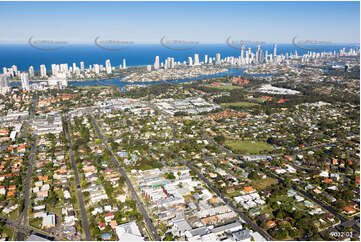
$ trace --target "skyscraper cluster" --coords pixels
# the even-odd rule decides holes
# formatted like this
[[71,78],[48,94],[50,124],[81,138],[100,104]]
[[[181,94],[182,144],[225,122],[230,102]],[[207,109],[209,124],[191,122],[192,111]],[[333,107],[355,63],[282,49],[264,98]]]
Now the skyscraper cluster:
[[272,63],[276,63],[280,61],[281,59],[276,59],[277,53],[277,44],[273,44],[273,54],[269,54],[267,50],[266,51],[262,50],[261,46],[259,44],[256,48],[256,49],[255,53],[253,53],[251,48],[248,48],[248,50],[245,49],[245,45],[243,43],[241,47],[241,52],[239,57],[238,60],[234,60],[235,63],[232,64],[245,65],[253,64]]
[[[214,59],[216,64],[221,64],[221,62],[222,62],[220,53],[217,53],[216,58],[208,57],[208,55],[205,55],[204,60],[204,62],[200,62],[199,54],[195,53],[193,58],[189,56],[186,62],[185,60],[182,64],[180,61],[175,61],[175,59],[171,57],[167,57],[164,62],[160,62],[160,60],[159,56],[156,56],[155,59],[153,66],[154,70],[159,70],[162,66],[164,69],[168,69],[173,68],[179,65],[198,66],[204,64],[212,64]],[[147,70],[151,72],[151,66],[147,66]]]
[[[147,71],[162,69],[171,69],[180,66],[222,65],[241,66],[246,66],[255,64],[272,63],[278,64],[281,63],[290,63],[295,59],[301,60],[301,63],[314,62],[319,58],[326,56],[354,56],[359,55],[360,50],[351,48],[346,51],[346,47],[339,51],[323,52],[308,51],[306,54],[299,56],[296,49],[293,53],[278,54],[277,48],[277,44],[273,44],[273,51],[263,50],[259,44],[255,49],[247,48],[243,43],[240,50],[240,55],[237,57],[232,56],[222,57],[220,53],[216,53],[214,57],[205,54],[203,59],[197,52],[193,56],[189,56],[184,62],[177,61],[172,57],[165,58],[164,62],[160,62],[160,57],[156,56],[153,65],[147,65],[146,68]],[[83,61],[81,61],[79,66],[75,62],[70,66],[66,63],[51,65],[51,70],[47,70],[46,65],[41,64],[39,72],[35,72],[34,67],[29,65],[28,72],[20,72],[15,64],[10,67],[2,67],[3,73],[0,77],[0,91],[3,93],[10,90],[9,84],[9,80],[21,80],[21,85],[24,90],[33,90],[34,83],[30,85],[30,80],[36,80],[36,78],[46,79],[49,86],[67,86],[67,80],[73,78],[91,78],[102,73],[112,74],[115,69],[111,64],[110,60],[106,59],[105,65],[97,64],[90,65],[87,70]],[[122,64],[119,65],[119,69],[127,69],[126,59],[122,59]]]

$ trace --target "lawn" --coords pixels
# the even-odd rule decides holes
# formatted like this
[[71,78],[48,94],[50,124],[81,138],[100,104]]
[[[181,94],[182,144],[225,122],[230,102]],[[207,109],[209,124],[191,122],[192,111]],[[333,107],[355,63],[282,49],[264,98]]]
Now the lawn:
[[258,190],[262,190],[274,184],[276,184],[278,183],[277,179],[272,178],[268,177],[264,179],[262,179],[252,180],[251,185],[257,189]]
[[258,105],[260,104],[248,102],[235,102],[233,103],[227,103],[221,104],[222,106],[231,108],[232,107],[253,107]]
[[232,140],[229,139],[225,141],[224,145],[233,151],[233,152],[241,154],[258,154],[270,151],[273,149],[272,146],[264,142],[252,142],[248,141]]
[[231,198],[236,197],[241,195],[239,189],[238,191],[228,192],[227,195],[229,197],[233,197]]
[[160,162],[154,161],[146,161],[142,160],[144,161],[138,161],[136,165],[141,170],[146,170],[158,168],[161,168],[162,164]]

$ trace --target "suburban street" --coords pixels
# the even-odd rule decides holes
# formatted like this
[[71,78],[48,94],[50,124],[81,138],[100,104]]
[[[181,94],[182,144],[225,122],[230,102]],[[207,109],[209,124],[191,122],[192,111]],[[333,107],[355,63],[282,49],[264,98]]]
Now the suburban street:
[[68,122],[67,118],[65,116],[64,120],[64,124],[65,130],[69,144],[69,156],[71,160],[76,184],[76,188],[79,201],[80,210],[81,214],[81,220],[84,231],[85,232],[86,240],[92,240],[89,228],[87,215],[84,203],[83,196],[81,189],[79,177],[72,149],[72,140],[70,134]]
[[31,185],[31,181],[34,163],[34,162],[36,155],[37,136],[35,134],[33,137],[33,141],[31,151],[29,155],[29,165],[25,181],[23,205],[23,210],[20,216],[19,217],[19,221],[24,225],[28,225],[28,212],[30,199]]
[[36,151],[37,139],[36,135],[32,136],[33,140],[30,139],[32,138],[28,138],[28,134],[29,126],[32,121],[34,118],[38,98],[36,94],[33,97],[31,107],[29,111],[29,119],[24,122],[24,129],[22,133],[22,137],[27,139],[28,143],[32,142],[31,150],[29,155],[28,158],[29,164],[25,180],[23,203],[22,209],[23,207],[23,209],[18,219],[19,222],[24,225],[28,225],[28,212],[30,197],[30,193],[31,179],[33,170],[34,160],[36,156]]
[[156,229],[152,221],[149,217],[145,209],[141,200],[135,190],[132,184],[125,171],[120,165],[120,164],[109,147],[96,122],[96,121],[92,115],[89,115],[97,134],[100,139],[101,139],[106,150],[110,155],[113,162],[116,166],[121,175],[125,178],[125,181],[129,188],[132,194],[132,197],[136,200],[139,210],[141,213],[147,226],[148,230],[151,234],[152,240],[155,240],[160,241],[161,239],[159,235],[157,234]]
[[17,231],[17,235],[16,240],[20,241],[25,239],[25,235],[26,233],[33,234],[37,234],[41,236],[50,239],[48,240],[53,240],[54,238],[52,236],[45,232],[35,228],[25,225],[20,224],[19,221],[14,221],[4,217],[0,216],[0,221],[4,222],[5,224],[16,231]]
[[32,105],[30,109],[29,110],[29,117],[28,119],[24,121],[24,126],[21,135],[22,138],[27,138],[28,133],[29,129],[29,126],[33,119],[34,119],[36,107],[38,102],[38,97],[35,93],[32,100]]
[[206,183],[209,188],[214,192],[229,206],[243,219],[245,223],[249,225],[258,232],[266,239],[269,241],[273,240],[271,236],[267,233],[260,227],[251,220],[245,213],[241,211],[233,204],[231,200],[227,198],[214,186],[213,186],[211,182],[206,178],[195,168],[191,165],[185,160],[180,160],[181,162],[191,170],[205,183]]

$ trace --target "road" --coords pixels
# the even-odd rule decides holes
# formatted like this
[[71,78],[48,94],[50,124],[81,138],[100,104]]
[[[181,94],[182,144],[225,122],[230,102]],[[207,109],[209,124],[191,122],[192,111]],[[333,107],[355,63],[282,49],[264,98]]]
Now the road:
[[31,189],[31,180],[33,171],[35,156],[36,158],[36,153],[37,137],[35,134],[33,137],[33,141],[31,151],[29,157],[29,165],[25,181],[24,195],[23,204],[23,209],[21,214],[18,219],[23,225],[28,225],[28,211],[30,199]]
[[5,217],[0,216],[0,221],[4,222],[6,225],[18,231],[17,236],[17,240],[21,240],[20,239],[24,240],[25,236],[26,233],[33,234],[38,234],[42,236],[43,237],[49,238],[51,240],[55,239],[49,234],[45,232],[35,228],[25,225],[20,224],[19,221],[14,221],[9,219]]
[[[33,138],[32,145],[30,153],[28,157],[29,163],[25,180],[25,184],[24,191],[23,205],[22,207],[23,209],[18,219],[18,221],[22,223],[24,225],[28,225],[28,211],[30,198],[31,180],[33,169],[34,164],[34,160],[36,156],[36,151],[37,139],[36,134]],[[32,105],[29,111],[29,120],[25,121],[25,126],[22,135],[23,138],[27,138],[29,126],[32,121],[34,117],[37,104],[37,95],[35,94],[32,101]],[[27,143],[30,143],[31,139],[30,141],[28,138]]]
[[156,229],[152,221],[149,217],[145,209],[141,200],[135,190],[132,184],[125,171],[120,165],[119,161],[118,161],[109,147],[107,142],[106,140],[100,131],[100,130],[94,118],[90,113],[89,116],[92,122],[96,132],[99,138],[101,139],[106,150],[110,155],[113,162],[122,176],[125,178],[125,181],[129,188],[131,192],[133,198],[136,200],[138,208],[142,215],[147,226],[148,230],[151,234],[153,240],[161,241],[161,237],[157,234]]
[[29,126],[31,122],[34,118],[35,112],[37,105],[38,101],[38,97],[37,94],[34,94],[32,102],[32,105],[29,111],[29,119],[24,121],[24,126],[22,134],[21,132],[21,137],[24,138],[26,138],[28,134]]
[[69,144],[69,156],[71,160],[72,164],[72,168],[73,168],[76,185],[77,195],[78,195],[79,203],[81,214],[82,219],[81,220],[84,231],[85,231],[86,239],[88,241],[92,240],[91,237],[86,210],[84,204],[83,195],[81,189],[79,177],[74,157],[72,149],[72,140],[70,135],[68,122],[67,118],[64,118],[64,124],[65,130]]

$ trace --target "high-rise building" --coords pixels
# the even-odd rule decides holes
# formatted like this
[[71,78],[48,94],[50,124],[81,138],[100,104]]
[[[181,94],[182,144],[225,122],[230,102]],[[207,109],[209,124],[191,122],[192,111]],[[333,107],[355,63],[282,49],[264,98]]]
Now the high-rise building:
[[208,62],[208,55],[205,55],[204,59],[204,63],[207,64]]
[[190,67],[191,65],[192,67],[193,63],[192,57],[188,57],[188,61]]
[[30,90],[29,79],[28,73],[24,72],[21,73],[21,78],[22,88],[25,90]]
[[264,59],[267,64],[269,61],[269,57],[268,50],[265,51],[265,55]]
[[35,67],[31,66],[29,68],[29,77],[32,78],[34,77],[34,68]]
[[221,55],[222,54],[218,53],[216,55],[216,64],[221,64]]
[[276,57],[277,55],[277,46],[276,42],[273,46],[273,57]]
[[84,71],[84,62],[80,62],[80,67],[81,71]]
[[165,60],[164,65],[164,69],[168,69],[169,67],[169,58],[168,58],[166,59]]
[[75,71],[77,68],[76,63],[74,61],[72,65],[73,69],[72,67],[72,72],[76,72]]
[[126,65],[126,59],[124,57],[123,62],[123,68],[126,69],[127,68]]
[[[60,71],[64,73],[67,73],[69,70],[68,64],[64,63],[66,64],[60,64]],[[57,65],[57,66],[59,70],[59,65]]]
[[151,71],[151,65],[147,65],[147,71]]
[[260,60],[259,58],[260,62],[260,63],[264,63],[265,61],[265,55],[263,50],[260,50]]
[[59,66],[55,64],[52,64],[51,66],[52,72],[52,76],[56,76],[58,72]]
[[94,72],[97,74],[99,74],[100,70],[100,66],[98,64],[94,64]]
[[169,66],[170,68],[174,68],[175,66],[175,62],[174,58],[170,58],[169,61]]
[[47,76],[46,71],[46,67],[43,63],[41,66],[40,64],[40,75],[42,78],[46,78]]
[[194,65],[200,65],[199,60],[199,55],[198,54],[194,54]]
[[244,54],[245,46],[246,45],[242,44],[241,49],[241,58],[243,61],[244,58]]
[[0,74],[0,89],[1,93],[5,93],[9,90],[8,79],[8,78],[6,74],[2,74],[1,76]]
[[259,45],[258,44],[256,52],[255,61],[256,63],[260,63],[261,61],[260,62],[261,58],[261,46]]
[[112,69],[111,64],[109,58],[108,61],[107,59],[105,63],[106,69],[107,74],[111,74],[112,73]]
[[18,74],[18,70],[16,65],[12,65],[11,70],[12,68],[13,76],[19,75]]
[[157,56],[155,57],[154,68],[156,70],[158,70],[160,66],[159,61],[159,56]]
[[8,72],[7,68],[5,67],[3,67],[3,74],[7,74]]

